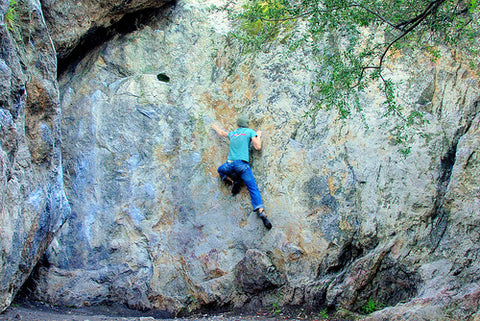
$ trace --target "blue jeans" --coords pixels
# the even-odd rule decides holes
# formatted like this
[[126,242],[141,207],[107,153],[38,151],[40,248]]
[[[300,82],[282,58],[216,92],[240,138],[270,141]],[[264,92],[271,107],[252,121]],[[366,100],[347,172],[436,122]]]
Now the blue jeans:
[[252,204],[254,211],[264,207],[260,193],[253,175],[249,164],[241,160],[235,160],[233,161],[228,161],[222,165],[217,170],[222,180],[225,180],[227,176],[235,180],[239,180],[235,178],[237,177],[241,178],[247,187],[250,194]]

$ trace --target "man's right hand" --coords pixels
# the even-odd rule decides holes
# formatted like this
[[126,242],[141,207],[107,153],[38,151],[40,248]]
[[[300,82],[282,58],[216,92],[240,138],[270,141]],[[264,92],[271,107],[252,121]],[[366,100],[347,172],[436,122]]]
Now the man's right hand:
[[216,124],[212,124],[211,127],[219,136],[224,137],[228,137],[228,133],[224,131]]

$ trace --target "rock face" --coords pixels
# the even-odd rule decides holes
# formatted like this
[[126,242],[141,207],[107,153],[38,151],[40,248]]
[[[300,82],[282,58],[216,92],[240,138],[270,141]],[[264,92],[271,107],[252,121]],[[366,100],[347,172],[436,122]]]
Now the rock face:
[[[72,212],[46,252],[45,264],[35,271],[35,294],[39,299],[57,304],[72,306],[117,302],[139,309],[157,308],[176,314],[201,307],[224,306],[258,309],[282,305],[330,306],[362,312],[369,301],[385,308],[370,316],[374,319],[441,319],[455,314],[460,320],[476,316],[480,289],[476,281],[480,264],[478,255],[479,161],[479,79],[466,62],[446,50],[435,64],[428,57],[410,53],[389,58],[390,76],[400,85],[398,93],[407,111],[418,110],[428,122],[403,131],[409,138],[410,153],[403,155],[395,144],[398,119],[386,113],[375,85],[362,96],[363,114],[341,122],[333,111],[319,111],[314,119],[304,116],[312,107],[310,82],[313,75],[298,66],[312,64],[308,56],[298,53],[285,56],[280,44],[267,53],[247,54],[227,34],[233,27],[224,9],[234,8],[231,3],[185,0],[160,14],[147,26],[131,33],[119,35],[91,51],[79,64],[59,77],[62,143],[63,179],[59,171],[59,188],[63,181]],[[253,152],[251,162],[273,229],[268,232],[252,211],[247,190],[234,197],[220,181],[215,169],[227,159],[228,142],[217,137],[210,127],[214,122],[231,131],[239,114],[250,115],[252,128],[263,130],[263,151]],[[49,157],[55,150],[43,134],[42,119],[37,117],[30,146],[29,167]],[[56,82],[44,90],[55,93]],[[52,39],[63,38],[58,31]],[[35,102],[44,96],[32,96]]]
[[[116,301],[137,308],[156,308],[176,313],[202,306],[270,307],[274,304],[332,305],[360,312],[370,299],[386,308],[384,315],[406,314],[405,309],[428,316],[433,306],[440,306],[439,316],[475,297],[476,244],[465,242],[474,233],[478,195],[474,193],[479,100],[478,79],[471,70],[446,52],[441,64],[432,64],[428,58],[405,56],[391,59],[392,77],[404,86],[398,91],[407,106],[423,113],[429,124],[422,127],[422,136],[409,128],[411,153],[406,156],[399,153],[391,131],[397,124],[395,118],[385,118],[378,92],[373,88],[363,96],[365,120],[336,121],[334,112],[319,112],[314,120],[302,117],[310,108],[309,73],[291,66],[310,63],[307,56],[282,57],[280,49],[257,55],[246,55],[225,37],[232,25],[222,10],[192,1],[183,1],[154,24],[131,34],[117,37],[86,57],[74,72],[60,78],[65,180],[73,214],[48,251],[48,267],[39,268],[37,295],[43,300],[70,305],[78,305]],[[209,129],[213,122],[231,130],[239,114],[251,115],[253,127],[265,132],[263,152],[253,153],[252,164],[274,228],[268,233],[251,210],[247,191],[233,198],[217,177],[216,168],[225,160],[228,146]],[[462,308],[463,316],[470,316],[477,310]]]
[[[1,97],[0,114],[0,198],[0,312],[7,308],[14,295],[23,284],[59,229],[70,214],[70,208],[64,192],[63,171],[61,157],[60,111],[57,75],[57,50],[61,49],[59,43],[55,49],[51,37],[63,39],[70,44],[65,51],[60,51],[60,56],[66,56],[73,47],[90,29],[75,30],[75,38],[66,38],[48,28],[44,18],[45,4],[37,0],[14,1],[0,0],[0,35],[1,39],[0,62]],[[130,11],[148,7],[152,5],[159,7],[165,3],[157,1],[153,4],[139,1],[130,1],[130,3],[112,7],[96,2],[87,7],[101,17],[94,24],[98,29],[118,20]],[[75,18],[84,19],[88,14],[79,15],[80,11],[71,6],[71,2],[57,1],[49,7],[47,12],[50,18],[54,13],[53,7],[59,10],[65,10],[67,2],[70,11],[75,10]],[[81,21],[75,20],[73,14],[69,15],[67,10],[61,14],[72,24],[80,24],[86,26],[85,20]],[[62,32],[74,32],[73,27],[64,25]],[[60,26],[60,22],[52,24]]]
[[49,38],[38,1],[25,1],[11,10],[15,10],[15,18],[8,20],[3,18],[9,7],[9,2],[1,0],[0,5],[0,12],[2,19],[0,26],[1,47],[0,58],[1,97],[0,114],[0,198],[0,312],[6,308],[48,246],[54,235],[69,214],[70,209],[64,193],[60,144],[61,140],[55,51]]
[[43,0],[42,7],[52,40],[58,53],[59,59],[64,59],[84,41],[90,41],[89,38],[97,36],[104,37],[108,34],[109,27],[116,24],[123,19],[124,25],[133,25],[136,23],[135,16],[131,14],[141,11],[159,9],[170,0],[138,0],[130,1],[88,0],[76,1],[72,3],[71,1]]

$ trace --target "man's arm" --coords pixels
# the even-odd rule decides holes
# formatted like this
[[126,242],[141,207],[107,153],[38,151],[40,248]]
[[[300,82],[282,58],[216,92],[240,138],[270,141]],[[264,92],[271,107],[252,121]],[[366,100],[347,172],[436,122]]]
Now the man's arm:
[[217,124],[214,124],[211,126],[214,131],[220,136],[223,137],[228,138],[228,132],[225,131],[220,128]]
[[262,145],[261,140],[261,136],[262,132],[261,131],[257,131],[257,136],[256,136],[251,139],[254,147],[257,150],[261,150]]

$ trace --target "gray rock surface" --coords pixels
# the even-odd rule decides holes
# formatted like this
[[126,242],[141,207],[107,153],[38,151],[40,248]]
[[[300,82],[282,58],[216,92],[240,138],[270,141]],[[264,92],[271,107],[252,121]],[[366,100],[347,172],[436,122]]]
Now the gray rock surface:
[[63,173],[61,161],[61,149],[59,95],[56,77],[56,64],[55,51],[52,45],[44,22],[39,1],[25,1],[15,6],[16,15],[14,20],[5,20],[4,16],[8,9],[10,2],[1,0],[0,5],[0,13],[2,17],[0,25],[1,48],[0,55],[1,102],[0,109],[0,251],[0,311],[4,310],[10,303],[15,294],[25,281],[54,236],[71,211],[63,189]]
[[[53,4],[47,1],[29,0],[20,2],[1,0],[0,5],[0,35],[1,39],[0,66],[1,91],[0,96],[0,162],[0,193],[1,197],[0,210],[0,312],[7,308],[13,297],[25,281],[59,229],[70,214],[70,208],[64,191],[63,170],[61,156],[60,111],[57,75],[57,52],[68,54],[85,34],[94,27],[86,22],[89,15],[94,19],[98,19],[94,24],[95,28],[108,26],[129,12],[154,6],[162,6],[165,2],[129,1],[129,4],[100,3],[96,1],[87,6],[83,3],[79,6],[89,12],[81,12],[75,3],[57,1]],[[58,48],[55,48],[52,39],[60,39],[69,43],[68,48],[62,48],[59,40]],[[50,19],[56,19],[57,23],[48,20],[60,29],[48,27],[44,17],[45,12]],[[75,35],[64,36],[63,32]],[[79,30],[73,29],[80,24]],[[6,14],[8,10],[14,14]]]
[[[153,23],[132,33],[117,35],[103,45],[92,49],[82,61],[55,82],[52,68],[46,77],[29,77],[11,68],[20,62],[5,61],[0,67],[2,79],[20,79],[16,84],[28,83],[23,105],[25,125],[13,117],[14,102],[2,115],[2,166],[9,169],[13,146],[23,146],[26,168],[32,167],[32,180],[40,180],[47,176],[36,171],[45,164],[55,164],[56,187],[17,201],[1,201],[20,214],[35,195],[42,201],[57,195],[53,233],[38,229],[39,235],[52,237],[68,213],[61,190],[63,183],[72,213],[47,249],[46,264],[36,269],[34,293],[39,300],[66,306],[118,303],[137,309],[158,309],[173,313],[187,312],[202,307],[243,307],[251,310],[285,305],[328,306],[362,312],[369,301],[384,309],[371,315],[371,319],[448,319],[452,314],[461,319],[478,318],[478,229],[479,187],[478,168],[480,89],[478,75],[462,57],[442,48],[442,56],[436,63],[420,53],[405,52],[389,57],[387,74],[399,84],[398,97],[406,112],[418,110],[429,123],[405,129],[411,153],[403,156],[396,144],[395,127],[401,123],[394,115],[387,116],[380,91],[375,84],[360,97],[365,110],[347,120],[339,120],[334,111],[319,111],[314,119],[303,116],[312,108],[310,82],[314,76],[299,66],[313,63],[301,52],[286,56],[281,45],[263,53],[248,54],[227,34],[234,26],[224,9],[236,9],[233,2],[183,0],[159,15]],[[231,131],[239,114],[249,114],[253,128],[264,132],[262,152],[252,152],[252,167],[274,228],[267,232],[252,210],[246,190],[234,197],[219,180],[215,169],[227,158],[228,142],[217,137],[210,127],[214,122]],[[109,20],[86,9],[80,13],[93,18],[84,30],[77,29],[74,36],[52,31],[54,43],[65,53],[70,51],[62,36],[74,43],[93,27],[118,20],[115,3],[109,2]],[[55,66],[52,50],[29,52],[29,66]],[[49,17],[74,10],[56,2]],[[3,134],[10,125],[26,129],[26,135]],[[2,235],[11,226],[2,207]],[[51,30],[57,24],[63,26],[60,17],[49,21]],[[2,248],[18,244],[2,237]],[[14,101],[15,96],[2,94],[2,100]],[[41,102],[56,112],[45,113]],[[152,3],[138,2],[139,9]],[[59,87],[60,103],[55,99]]]
[[[66,58],[82,41],[89,37],[103,37],[109,34],[108,28],[125,18],[123,24],[127,26],[131,26],[139,22],[131,14],[141,11],[152,10],[160,8],[172,0],[145,0],[121,1],[99,0],[66,1],[50,0],[42,0],[42,7],[53,43],[60,58]],[[92,48],[85,48],[87,51]]]
[[[445,51],[441,63],[435,64],[421,55],[390,58],[391,77],[402,84],[398,92],[406,108],[419,110],[430,124],[407,130],[411,152],[403,157],[394,142],[393,130],[399,120],[385,117],[380,94],[374,85],[363,97],[365,121],[358,114],[346,121],[337,121],[335,112],[319,112],[314,120],[302,117],[310,108],[310,73],[294,66],[312,63],[303,55],[282,56],[282,47],[259,55],[247,55],[225,37],[232,26],[225,12],[202,2],[182,1],[155,24],[131,34],[116,38],[89,55],[75,70],[60,79],[62,94],[65,183],[74,214],[48,250],[49,267],[40,269],[38,296],[43,300],[76,306],[113,301],[137,308],[158,308],[176,313],[209,305],[257,308],[283,304],[330,305],[360,312],[370,299],[382,306],[401,308],[406,301],[416,311],[419,303],[442,300],[445,290],[464,296],[478,288],[474,281],[476,258],[464,259],[476,245],[463,243],[468,229],[460,223],[475,219],[476,201],[474,174],[466,175],[465,170],[475,172],[475,151],[479,93],[477,77],[465,64]],[[246,190],[234,198],[219,181],[215,169],[225,160],[228,145],[209,129],[214,122],[226,129],[232,129],[237,115],[244,113],[252,116],[252,126],[265,132],[263,152],[253,153],[252,164],[274,228],[268,233],[251,210]]]

